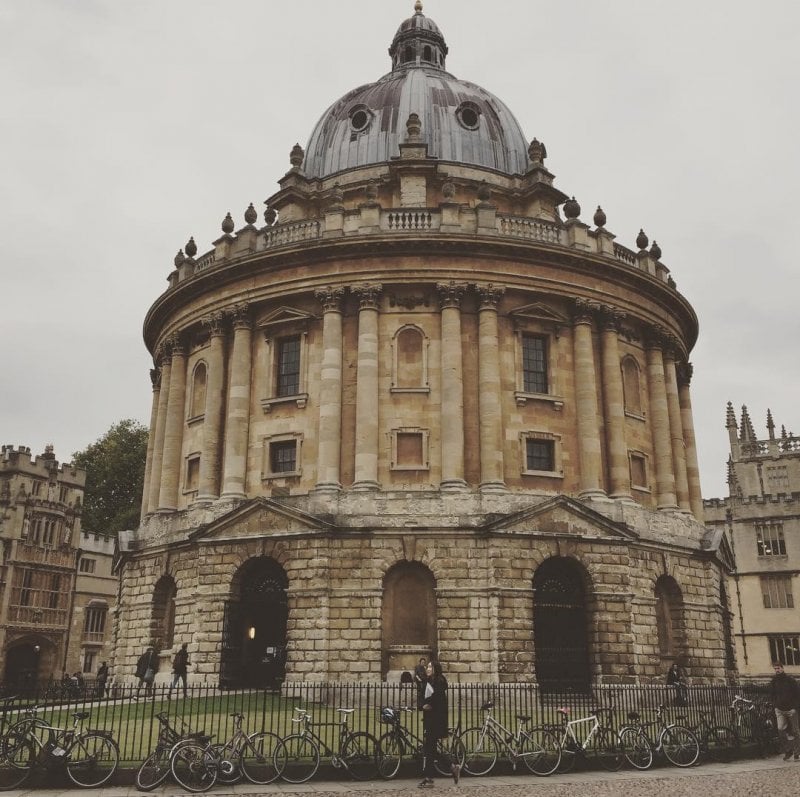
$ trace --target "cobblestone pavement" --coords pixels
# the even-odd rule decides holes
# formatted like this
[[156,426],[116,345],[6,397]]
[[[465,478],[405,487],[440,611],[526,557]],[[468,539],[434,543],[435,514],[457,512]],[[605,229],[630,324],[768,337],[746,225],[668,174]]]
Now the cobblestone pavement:
[[[433,789],[418,789],[416,780],[361,783],[346,781],[316,781],[300,785],[278,784],[262,787],[245,784],[211,790],[208,794],[214,797],[262,797],[266,795],[300,795],[304,797],[341,797],[346,794],[362,797],[418,797],[423,794],[456,797],[459,793],[465,797],[665,797],[796,797],[800,792],[800,762],[784,762],[779,757],[769,760],[742,761],[730,764],[708,764],[688,769],[661,768],[646,772],[623,771],[618,773],[592,772],[541,778],[529,775],[517,775],[476,778],[463,777],[457,788],[450,780],[440,778]],[[45,788],[39,787],[5,793],[19,797],[88,797],[142,797],[133,785],[93,790]],[[151,793],[157,797],[183,797],[186,793],[173,785],[167,785]]]

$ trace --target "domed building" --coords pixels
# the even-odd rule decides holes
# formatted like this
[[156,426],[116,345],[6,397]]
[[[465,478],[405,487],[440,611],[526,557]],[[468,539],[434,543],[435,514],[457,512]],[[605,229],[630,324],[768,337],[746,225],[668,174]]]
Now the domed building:
[[263,685],[279,680],[395,680],[421,656],[437,655],[455,680],[527,681],[554,687],[661,679],[675,659],[696,679],[722,679],[734,666],[725,642],[728,614],[721,575],[731,562],[718,537],[705,533],[689,387],[698,320],[643,231],[632,250],[616,243],[600,207],[587,225],[578,202],[555,186],[542,142],[527,140],[510,110],[489,91],[446,72],[446,39],[418,2],[390,44],[391,72],[333,102],[313,128],[305,150],[296,144],[278,191],[267,199],[263,227],[252,204],[240,229],[228,213],[212,249],[199,256],[193,239],[178,253],[168,287],[147,313],[143,334],[154,359],[152,417],[141,525],[122,539],[117,674],[131,676],[144,644],[154,643],[166,661],[182,642],[188,641],[194,680],[228,686]]

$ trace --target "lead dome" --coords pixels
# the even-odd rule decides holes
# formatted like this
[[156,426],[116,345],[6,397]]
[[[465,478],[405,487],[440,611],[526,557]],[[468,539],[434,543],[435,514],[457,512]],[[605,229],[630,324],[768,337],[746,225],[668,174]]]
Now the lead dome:
[[303,170],[308,178],[323,178],[339,172],[386,161],[396,156],[406,133],[405,123],[411,112],[420,116],[422,140],[428,145],[428,155],[443,161],[460,162],[495,170],[508,175],[524,174],[528,167],[527,142],[518,122],[506,105],[490,92],[475,84],[457,78],[445,70],[447,48],[444,37],[436,24],[422,13],[421,3],[417,3],[414,15],[400,25],[389,49],[393,69],[377,81],[354,89],[332,104],[315,125],[308,142]]

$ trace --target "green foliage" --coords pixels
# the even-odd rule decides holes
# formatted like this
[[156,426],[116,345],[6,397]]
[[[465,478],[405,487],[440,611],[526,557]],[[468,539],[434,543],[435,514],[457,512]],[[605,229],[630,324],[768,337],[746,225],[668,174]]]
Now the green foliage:
[[102,437],[82,451],[73,454],[72,463],[87,471],[82,524],[84,530],[96,533],[111,533],[137,526],[139,522],[148,436],[148,429],[134,420],[126,419],[115,424]]

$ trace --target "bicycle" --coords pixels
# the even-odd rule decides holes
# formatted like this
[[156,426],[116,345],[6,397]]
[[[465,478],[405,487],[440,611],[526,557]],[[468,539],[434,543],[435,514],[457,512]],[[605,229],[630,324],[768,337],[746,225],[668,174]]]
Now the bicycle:
[[531,718],[523,715],[516,715],[517,723],[517,730],[513,733],[492,716],[494,705],[493,701],[487,701],[480,709],[485,712],[484,725],[468,728],[458,737],[465,750],[464,771],[471,775],[480,776],[488,774],[495,766],[500,752],[504,753],[516,771],[517,762],[521,759],[532,773],[541,776],[547,776],[556,771],[560,762],[561,752],[556,735],[543,726],[524,730]]
[[[410,757],[421,761],[424,756],[423,740],[401,723],[401,712],[412,712],[413,709],[406,707],[383,707],[380,713],[380,721],[392,727],[378,739],[379,758],[378,767],[380,776],[385,779],[393,779],[399,770],[403,757]],[[438,773],[446,777],[451,775],[450,764],[454,763],[461,767],[464,761],[464,749],[457,737],[458,733],[451,733],[447,738],[437,740],[437,758],[433,763]]]
[[281,774],[275,763],[275,752],[282,739],[272,732],[258,732],[248,735],[242,730],[243,715],[239,713],[230,714],[234,721],[234,732],[231,738],[223,744],[212,745],[210,749],[215,758],[215,764],[217,768],[217,781],[228,784],[237,783],[243,776],[253,784],[265,785],[275,781]]
[[759,755],[763,757],[777,753],[780,747],[780,737],[778,733],[774,712],[770,703],[758,704],[740,695],[735,695],[730,708],[735,713],[735,727],[740,739],[754,742],[758,749]]
[[102,785],[111,779],[119,763],[119,749],[110,732],[98,730],[77,730],[89,716],[90,712],[76,712],[72,714],[74,720],[72,728],[63,728],[47,725],[48,739],[43,743],[36,733],[45,729],[44,725],[30,725],[27,731],[18,735],[10,744],[7,761],[14,767],[24,772],[24,778],[20,772],[19,786],[29,777],[37,764],[50,768],[63,767],[73,784],[83,787],[94,787]]
[[[570,772],[574,767],[578,757],[588,762],[594,760],[608,771],[619,771],[624,760],[624,753],[619,739],[609,725],[605,725],[600,722],[599,715],[606,714],[610,722],[613,717],[613,708],[595,708],[590,715],[570,720],[568,709],[562,708],[557,710],[563,719],[563,735],[559,741],[561,756],[558,771],[562,773]],[[582,742],[575,731],[578,727],[590,723],[592,723]]]
[[299,715],[291,721],[302,725],[302,731],[283,738],[275,751],[275,766],[280,770],[282,780],[296,784],[303,783],[312,778],[319,768],[321,751],[328,757],[335,768],[344,768],[356,780],[368,780],[376,777],[379,772],[379,748],[377,739],[371,734],[363,731],[353,732],[348,728],[348,718],[356,709],[338,708],[341,718],[340,723],[320,723],[313,727],[339,727],[338,749],[334,752],[312,728],[312,717],[305,709],[295,708]]
[[653,764],[654,754],[663,752],[668,761],[677,767],[690,767],[698,760],[700,749],[699,741],[692,731],[683,725],[665,722],[663,715],[665,707],[662,703],[657,710],[656,719],[661,726],[656,739],[652,738],[647,729],[656,722],[643,723],[638,712],[629,712],[628,717],[629,723],[621,728],[618,735],[625,757],[632,766],[641,770],[646,770]]
[[699,740],[701,754],[709,760],[724,763],[729,762],[735,758],[739,747],[739,738],[735,730],[728,726],[719,724],[715,725],[712,721],[714,717],[713,712],[700,711],[700,722],[690,728]]
[[135,780],[137,788],[141,791],[151,791],[163,782],[170,773],[171,757],[177,745],[196,741],[209,740],[202,731],[193,733],[188,731],[184,723],[179,719],[180,729],[174,728],[170,723],[169,718],[166,712],[161,712],[156,717],[160,726],[156,747],[142,763],[137,771]]

